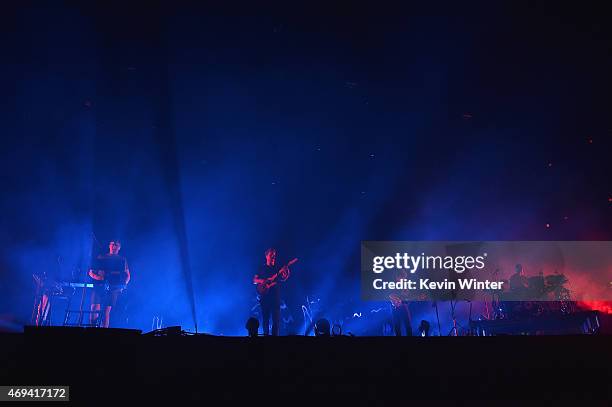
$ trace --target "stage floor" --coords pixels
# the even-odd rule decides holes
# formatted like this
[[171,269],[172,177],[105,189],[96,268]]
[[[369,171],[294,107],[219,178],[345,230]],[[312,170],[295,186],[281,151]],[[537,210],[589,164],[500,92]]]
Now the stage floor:
[[25,334],[0,334],[2,385],[71,385],[71,399],[89,405],[88,401],[116,400],[151,401],[156,400],[205,401],[220,397],[224,399],[261,402],[270,399],[284,404],[300,401],[318,404],[332,394],[340,396],[344,401],[371,404],[398,399],[491,399],[558,398],[562,399],[591,398],[609,400],[611,395],[609,384],[612,361],[611,337],[603,335],[561,336],[423,337],[259,337],[173,336],[157,337],[142,335],[137,331],[69,328],[40,328]]

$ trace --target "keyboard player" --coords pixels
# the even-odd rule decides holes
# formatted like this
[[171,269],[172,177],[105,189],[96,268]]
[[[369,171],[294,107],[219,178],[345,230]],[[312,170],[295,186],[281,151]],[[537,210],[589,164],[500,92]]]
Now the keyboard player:
[[101,307],[105,307],[101,327],[109,328],[110,316],[111,310],[115,305],[120,294],[129,282],[131,277],[130,272],[126,258],[119,255],[121,244],[119,240],[114,240],[109,242],[109,252],[103,255],[98,256],[93,262],[88,274],[94,281],[94,287],[91,298],[91,304],[90,323],[94,324],[100,316]]

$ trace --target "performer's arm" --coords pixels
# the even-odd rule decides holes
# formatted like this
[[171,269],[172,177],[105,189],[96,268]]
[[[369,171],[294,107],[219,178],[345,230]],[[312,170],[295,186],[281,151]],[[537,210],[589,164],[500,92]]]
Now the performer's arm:
[[96,270],[90,269],[88,273],[89,276],[94,279],[98,281],[102,281],[104,278],[104,271],[100,270]]
[[129,282],[131,278],[131,276],[129,268],[127,261],[125,263],[125,269],[126,277],[125,284],[126,286]]
[[267,280],[260,278],[259,279],[259,275],[257,273],[253,278],[253,284],[260,284],[265,282]]

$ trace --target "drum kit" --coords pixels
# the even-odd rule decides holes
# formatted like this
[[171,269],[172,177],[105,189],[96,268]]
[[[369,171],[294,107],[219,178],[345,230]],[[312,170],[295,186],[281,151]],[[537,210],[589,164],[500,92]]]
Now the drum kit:
[[544,276],[542,272],[538,275],[527,278],[527,282],[526,286],[515,289],[510,289],[494,295],[492,300],[493,310],[493,319],[510,319],[531,318],[545,315],[560,314],[568,314],[574,311],[574,307],[570,297],[570,291],[566,286],[568,279],[564,274],[557,273]]

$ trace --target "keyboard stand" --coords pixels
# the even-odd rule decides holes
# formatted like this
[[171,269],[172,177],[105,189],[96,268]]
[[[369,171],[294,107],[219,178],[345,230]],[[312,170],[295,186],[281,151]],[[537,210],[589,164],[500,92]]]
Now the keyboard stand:
[[[71,305],[73,296],[71,296],[66,310],[65,312],[65,316],[63,325],[66,326],[91,327],[99,327],[101,319],[101,313],[104,312],[102,309],[98,311],[84,310],[83,309],[84,302],[87,285],[86,287],[85,283],[81,289],[81,295],[80,302],[78,310],[71,310]],[[83,323],[84,315],[91,316],[91,314],[96,314],[97,313],[98,315],[94,322]],[[77,323],[70,323],[70,318],[73,313],[78,313]],[[92,320],[89,317],[88,320]]]

